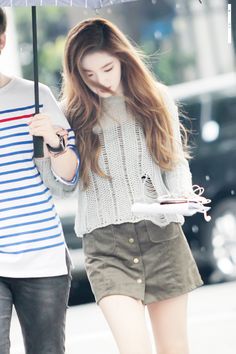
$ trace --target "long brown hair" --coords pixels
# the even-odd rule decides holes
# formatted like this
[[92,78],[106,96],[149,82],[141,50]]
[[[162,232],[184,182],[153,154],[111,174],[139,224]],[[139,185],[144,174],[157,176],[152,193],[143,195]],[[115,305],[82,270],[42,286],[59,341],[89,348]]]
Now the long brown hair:
[[1,36],[4,32],[5,33],[6,30],[7,20],[5,12],[1,6],[0,9],[0,34]]
[[[117,58],[121,64],[121,79],[124,96],[127,106],[141,125],[144,132],[147,145],[153,159],[163,170],[172,170],[179,159],[177,146],[173,134],[173,120],[162,97],[163,85],[157,83],[144,61],[142,55],[116,26],[107,20],[99,18],[86,19],[74,27],[68,34],[65,47],[62,99],[70,124],[75,133],[81,161],[81,168],[80,173],[84,188],[88,187],[90,170],[103,177],[109,177],[100,168],[98,162],[101,146],[98,135],[93,132],[93,128],[98,122],[101,111],[101,105],[100,98],[88,86],[89,79],[85,77],[81,65],[83,57],[87,54],[98,51],[104,51]],[[98,88],[107,89],[101,84],[92,84]]]

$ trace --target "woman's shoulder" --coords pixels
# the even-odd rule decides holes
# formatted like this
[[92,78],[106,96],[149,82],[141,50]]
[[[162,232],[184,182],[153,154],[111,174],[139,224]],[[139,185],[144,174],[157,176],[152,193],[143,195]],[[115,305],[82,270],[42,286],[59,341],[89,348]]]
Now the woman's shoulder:
[[171,91],[170,87],[162,83],[158,82],[157,85],[157,86],[159,93],[168,109],[171,113],[176,113],[178,110],[178,106],[175,100]]
[[157,88],[159,93],[163,99],[163,100],[168,102],[170,101],[174,102],[174,98],[173,97],[170,89],[169,86],[166,85],[160,82],[157,82]]

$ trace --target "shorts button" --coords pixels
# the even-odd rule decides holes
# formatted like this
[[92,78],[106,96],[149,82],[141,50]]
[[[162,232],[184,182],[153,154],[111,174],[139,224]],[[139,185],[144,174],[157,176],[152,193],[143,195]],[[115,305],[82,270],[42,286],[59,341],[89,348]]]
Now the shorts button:
[[129,243],[132,244],[134,243],[134,239],[133,238],[129,238]]
[[139,263],[139,259],[138,258],[134,258],[133,261],[135,264]]
[[140,277],[138,280],[137,278],[137,283],[140,284],[142,283],[142,279]]

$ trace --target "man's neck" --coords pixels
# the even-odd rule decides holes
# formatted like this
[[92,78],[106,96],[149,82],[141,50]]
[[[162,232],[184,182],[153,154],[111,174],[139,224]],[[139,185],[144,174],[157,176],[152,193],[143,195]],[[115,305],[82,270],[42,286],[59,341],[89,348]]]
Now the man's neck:
[[0,88],[4,87],[6,85],[10,82],[11,78],[6,76],[1,73],[0,74]]

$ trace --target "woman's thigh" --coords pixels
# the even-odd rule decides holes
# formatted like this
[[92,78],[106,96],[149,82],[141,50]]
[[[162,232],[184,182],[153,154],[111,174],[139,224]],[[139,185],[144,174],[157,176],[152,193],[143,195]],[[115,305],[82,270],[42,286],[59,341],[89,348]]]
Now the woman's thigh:
[[147,305],[151,321],[157,349],[159,354],[167,354],[171,353],[176,354],[188,354],[187,324],[187,307],[188,293],[180,296],[157,302]]
[[111,295],[103,298],[99,301],[99,305],[110,327],[119,349],[120,354],[150,354],[152,353],[150,341],[146,325],[145,316],[145,311],[144,306],[141,301],[128,296],[120,295]]

